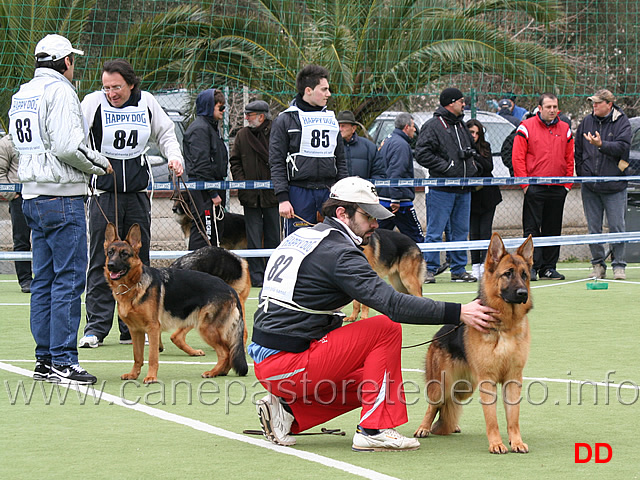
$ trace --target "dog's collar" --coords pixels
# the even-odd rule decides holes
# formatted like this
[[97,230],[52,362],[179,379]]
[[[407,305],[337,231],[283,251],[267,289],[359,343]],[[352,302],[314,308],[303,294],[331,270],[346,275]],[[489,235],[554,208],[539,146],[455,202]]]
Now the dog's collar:
[[125,284],[119,284],[116,289],[116,290],[120,290],[120,287],[124,286],[128,288],[126,290],[121,292],[117,291],[114,291],[114,294],[117,295],[123,295],[127,293],[132,290],[132,289],[140,286],[140,285],[139,281],[138,283],[130,287]]

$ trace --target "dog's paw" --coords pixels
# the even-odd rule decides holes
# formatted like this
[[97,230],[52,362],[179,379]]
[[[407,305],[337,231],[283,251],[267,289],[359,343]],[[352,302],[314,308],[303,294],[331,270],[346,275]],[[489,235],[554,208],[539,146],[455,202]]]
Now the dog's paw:
[[134,380],[138,378],[139,374],[140,373],[130,372],[122,375],[120,376],[121,380]]
[[357,318],[349,316],[343,319],[343,323],[351,323],[355,322]]
[[146,376],[143,381],[144,384],[147,384],[158,383],[158,381],[157,377],[153,376]]
[[493,444],[490,444],[489,449],[490,453],[495,454],[504,454],[508,453],[508,450],[506,446],[501,442]]
[[425,438],[429,436],[430,432],[430,430],[421,426],[415,431],[413,436],[417,438]]
[[205,352],[202,350],[194,350],[191,356],[205,356]]
[[515,443],[511,445],[511,451],[514,453],[527,453],[529,452],[528,445],[521,441]]

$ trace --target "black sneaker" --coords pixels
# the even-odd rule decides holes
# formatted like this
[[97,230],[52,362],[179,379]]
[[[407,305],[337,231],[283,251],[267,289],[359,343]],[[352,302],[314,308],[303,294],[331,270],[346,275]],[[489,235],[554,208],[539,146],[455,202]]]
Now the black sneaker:
[[532,268],[531,271],[531,281],[537,281],[538,279],[537,274],[537,270],[534,268]]
[[450,267],[450,263],[447,261],[444,262],[444,263],[440,265],[436,271],[435,270],[434,276],[440,275],[442,273]]
[[24,281],[26,282],[20,284],[22,293],[30,293],[31,291],[31,280],[27,281]]
[[433,272],[427,270],[425,276],[425,278],[424,283],[427,284],[436,283],[436,280]]
[[451,273],[451,281],[454,282],[469,282],[467,283],[477,282],[477,278],[474,276],[465,271],[461,272],[463,273],[457,274]]
[[53,383],[68,383],[75,382],[79,384],[94,384],[97,382],[97,378],[86,371],[79,364],[69,365],[58,365],[52,364],[50,373],[47,380]]
[[553,268],[549,268],[540,273],[540,279],[559,280],[564,280],[565,276],[561,274],[554,269]]
[[50,374],[51,364],[50,360],[46,359],[36,359],[36,363],[33,375],[33,379],[36,381],[42,381],[47,380]]

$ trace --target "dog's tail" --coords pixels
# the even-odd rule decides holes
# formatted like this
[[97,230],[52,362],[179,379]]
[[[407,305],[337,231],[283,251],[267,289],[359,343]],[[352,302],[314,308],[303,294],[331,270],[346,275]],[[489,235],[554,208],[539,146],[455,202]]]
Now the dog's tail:
[[247,375],[248,369],[244,347],[244,334],[245,324],[243,316],[242,307],[236,294],[236,306],[237,314],[232,329],[230,341],[230,347],[231,365],[238,375],[243,376]]

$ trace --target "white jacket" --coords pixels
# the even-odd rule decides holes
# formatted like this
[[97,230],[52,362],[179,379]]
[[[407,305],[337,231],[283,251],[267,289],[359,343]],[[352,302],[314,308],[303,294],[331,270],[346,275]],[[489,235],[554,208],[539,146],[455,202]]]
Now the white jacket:
[[62,196],[87,195],[89,174],[104,175],[109,163],[105,157],[94,151],[93,161],[78,151],[78,147],[85,142],[86,133],[79,100],[74,87],[66,77],[51,68],[37,68],[31,82],[47,82],[42,101],[42,108],[38,111],[39,127],[46,152],[41,154],[20,155],[18,175],[23,185],[22,193],[25,198],[41,195]]

